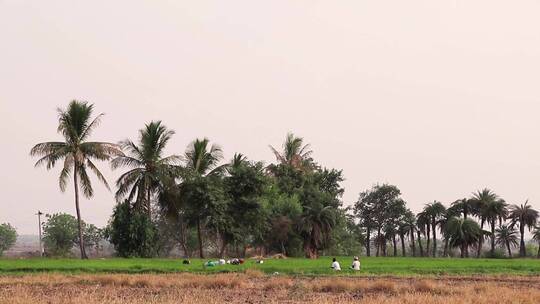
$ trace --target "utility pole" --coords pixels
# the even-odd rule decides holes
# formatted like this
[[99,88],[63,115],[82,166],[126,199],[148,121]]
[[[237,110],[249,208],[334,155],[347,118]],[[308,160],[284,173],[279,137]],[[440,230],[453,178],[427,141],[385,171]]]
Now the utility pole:
[[38,217],[38,223],[39,241],[39,248],[40,256],[43,257],[42,237],[41,220],[41,215],[43,215],[43,213],[42,212],[38,210],[38,213],[36,214]]

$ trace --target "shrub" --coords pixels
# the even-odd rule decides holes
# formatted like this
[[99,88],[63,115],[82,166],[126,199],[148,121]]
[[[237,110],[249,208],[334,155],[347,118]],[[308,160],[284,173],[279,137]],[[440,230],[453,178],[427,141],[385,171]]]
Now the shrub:
[[57,256],[65,256],[69,255],[71,250],[76,243],[78,238],[78,222],[74,216],[64,213],[57,213],[52,215],[46,214],[47,220],[44,226],[43,230],[45,249],[48,255]]

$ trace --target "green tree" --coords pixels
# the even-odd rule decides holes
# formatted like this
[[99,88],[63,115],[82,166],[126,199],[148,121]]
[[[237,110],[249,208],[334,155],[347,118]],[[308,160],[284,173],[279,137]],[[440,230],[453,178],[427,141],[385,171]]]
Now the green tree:
[[507,204],[502,199],[498,199],[490,202],[485,207],[484,214],[491,227],[491,235],[490,233],[491,241],[491,245],[490,256],[494,257],[495,253],[496,233],[496,224],[498,220],[500,226],[502,224],[502,220],[506,218],[508,213]]
[[[68,256],[71,250],[78,242],[77,235],[78,237],[78,229],[79,225],[77,219],[70,214],[62,213],[58,213],[50,215],[46,215],[47,220],[44,225],[43,230],[43,239],[46,251],[48,255],[57,256]],[[86,225],[83,221],[81,224],[83,231]]]
[[377,230],[376,256],[378,256],[386,243],[383,239],[382,235],[383,229],[389,221],[395,222],[397,214],[394,207],[400,205],[399,201],[401,193],[399,189],[395,186],[386,184],[381,185],[375,185],[369,190],[361,193],[359,199],[355,205],[355,212],[359,217],[366,229],[366,250],[368,247],[372,227]]
[[157,227],[151,220],[146,213],[132,207],[129,201],[127,200],[121,203],[118,203],[115,207],[107,228],[105,234],[107,238],[113,244],[118,256],[123,257],[142,257],[147,258],[156,256],[158,249],[159,236]]
[[465,248],[477,243],[482,236],[483,233],[478,224],[474,221],[470,219],[456,218],[451,218],[448,223],[448,227],[449,243],[452,248],[459,247],[461,252],[461,258],[465,258]]
[[[423,211],[417,214],[417,219],[416,221],[418,230],[417,232],[420,252],[421,256],[429,256],[430,240],[430,216],[425,212]],[[421,234],[423,234],[426,238],[426,251],[424,252],[422,244]]]
[[99,255],[99,251],[101,248],[101,243],[104,239],[105,238],[104,233],[104,229],[99,228],[92,224],[89,224],[85,225],[84,233],[84,237],[85,243],[86,248],[93,248],[95,252],[95,255],[98,256]]
[[121,201],[124,197],[131,201],[135,198],[135,204],[136,208],[141,209],[146,208],[147,213],[151,218],[151,199],[153,194],[161,187],[163,187],[163,180],[170,177],[173,171],[177,170],[177,165],[180,161],[180,157],[175,155],[167,156],[163,156],[166,145],[174,134],[174,131],[170,130],[159,121],[156,122],[152,121],[139,131],[139,138],[137,144],[128,139],[125,140],[119,144],[127,153],[127,155],[121,155],[112,160],[111,164],[113,169],[121,167],[128,167],[129,171],[126,172],[119,177],[116,183],[118,189],[116,193],[117,200]]
[[518,205],[514,205],[510,206],[509,215],[510,220],[511,218],[511,227],[513,227],[517,224],[519,225],[520,237],[520,257],[525,257],[526,255],[525,241],[524,240],[525,228],[528,228],[530,230],[536,225],[539,214],[537,210],[533,209],[528,203],[528,200],[524,204]]
[[0,257],[3,255],[4,251],[8,250],[9,249],[14,245],[15,245],[17,238],[17,232],[15,228],[8,223],[4,223],[0,225]]
[[47,169],[53,168],[57,162],[63,160],[63,166],[59,178],[59,185],[62,192],[66,190],[68,179],[72,174],[74,184],[76,213],[77,214],[79,243],[81,258],[86,259],[87,257],[84,246],[83,227],[79,204],[79,187],[81,188],[85,197],[92,198],[94,191],[88,174],[88,170],[92,171],[103,184],[109,189],[106,179],[93,162],[93,160],[107,161],[116,156],[123,154],[117,145],[105,142],[91,142],[87,141],[93,131],[99,124],[103,114],[100,114],[92,120],[93,105],[86,102],[73,100],[68,106],[66,110],[59,109],[59,121],[58,132],[63,136],[65,141],[39,143],[32,148],[30,155],[42,157],[36,162],[35,166],[45,165]]
[[205,138],[201,140],[197,139],[189,145],[184,155],[185,163],[184,171],[178,193],[180,196],[178,202],[185,205],[186,215],[190,221],[196,225],[199,245],[199,256],[204,259],[203,236],[203,227],[207,224],[208,220],[213,219],[215,225],[221,219],[225,211],[226,206],[224,205],[222,185],[220,183],[221,176],[226,166],[218,164],[222,159],[222,151],[220,147],[216,145],[210,145],[209,140]]
[[[276,157],[280,164],[300,170],[304,171],[313,169],[314,165],[311,156],[312,152],[311,148],[309,144],[304,144],[304,140],[300,137],[296,137],[293,133],[288,133],[285,141],[283,144],[282,151],[279,151],[271,145],[270,148]],[[270,168],[271,170],[276,167],[271,166]]]
[[[473,212],[480,220],[480,228],[482,231],[485,223],[489,215],[488,208],[493,202],[501,200],[500,199],[497,194],[496,194],[491,190],[486,188],[473,194],[473,198],[472,196],[471,200],[474,207]],[[482,235],[478,241],[477,252],[477,258],[481,257],[480,256],[483,243],[484,236]]]
[[227,174],[224,178],[224,190],[227,201],[225,221],[226,222],[225,229],[221,229],[222,235],[222,245],[219,256],[223,256],[226,247],[229,242],[244,243],[249,240],[261,242],[265,230],[266,214],[261,202],[261,198],[265,190],[267,183],[267,179],[264,174],[264,168],[262,163],[253,163],[249,161],[241,154],[236,154],[227,168]]
[[336,215],[331,206],[325,206],[321,203],[315,203],[309,206],[304,206],[304,211],[301,216],[298,226],[304,239],[304,250],[306,257],[311,259],[318,258],[318,250],[323,249],[323,243],[328,240],[326,238],[331,232],[336,223]]
[[431,225],[431,229],[433,234],[433,249],[432,253],[433,257],[436,257],[437,247],[437,237],[436,232],[439,222],[445,214],[446,210],[445,206],[441,202],[434,201],[434,202],[426,205],[423,212],[428,216]]
[[496,238],[496,244],[502,246],[506,247],[506,248],[508,252],[508,257],[511,258],[512,254],[511,247],[517,247],[518,245],[518,240],[517,233],[516,229],[510,226],[506,225],[502,225],[497,228],[495,232]]
[[533,241],[534,239],[537,243],[539,247],[538,248],[537,258],[540,258],[540,226],[536,227],[535,228],[533,231]]

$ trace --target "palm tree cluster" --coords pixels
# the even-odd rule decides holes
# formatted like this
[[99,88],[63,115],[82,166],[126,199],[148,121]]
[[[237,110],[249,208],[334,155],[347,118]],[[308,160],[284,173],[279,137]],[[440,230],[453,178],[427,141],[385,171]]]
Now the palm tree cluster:
[[[414,214],[401,197],[401,191],[394,185],[382,184],[360,193],[358,201],[350,208],[343,208],[342,170],[322,168],[313,158],[310,145],[292,133],[288,134],[281,148],[269,147],[276,159],[276,163],[265,165],[259,161],[252,161],[239,152],[229,161],[224,161],[222,148],[205,138],[192,141],[183,153],[167,155],[165,151],[175,133],[160,121],[149,122],[140,130],[137,140],[126,139],[117,143],[90,141],[90,137],[104,115],[93,117],[94,105],[74,99],[66,109],[58,109],[58,133],[63,137],[62,141],[39,143],[32,148],[30,154],[39,157],[35,165],[51,169],[59,162],[63,163],[59,177],[59,186],[62,192],[66,190],[69,178],[73,179],[78,230],[78,242],[81,258],[86,258],[79,192],[89,199],[95,193],[88,173],[92,173],[109,189],[107,181],[94,161],[108,161],[113,169],[124,170],[116,182],[115,198],[119,206],[130,209],[113,213],[132,216],[134,221],[156,225],[147,231],[161,230],[158,234],[166,241],[174,243],[188,256],[196,252],[202,258],[211,250],[221,256],[231,252],[244,255],[248,249],[257,250],[261,253],[278,252],[289,255],[303,254],[314,259],[324,252],[342,254],[359,253],[362,243],[368,256],[375,250],[375,256],[398,255],[398,248],[403,256],[448,256],[452,248],[459,248],[462,257],[469,257],[472,249],[479,258],[486,239],[490,241],[489,256],[494,256],[496,246],[503,247],[512,257],[512,248],[519,246],[519,256],[525,256],[525,232],[533,229],[533,240],[540,242],[540,228],[536,227],[539,214],[527,203],[510,206],[490,189],[475,192],[471,197],[457,200],[447,207],[437,200],[427,204],[418,214]],[[114,227],[122,226],[126,222],[124,217]],[[153,248],[152,244],[145,244],[145,248]],[[155,237],[139,238],[149,240]]]
[[92,197],[94,192],[88,173],[92,171],[109,190],[107,181],[95,164],[96,160],[110,162],[112,169],[124,170],[116,182],[115,198],[118,204],[128,203],[131,211],[121,213],[135,216],[139,220],[142,213],[154,223],[167,226],[181,250],[188,256],[196,251],[201,258],[205,256],[205,251],[218,247],[219,255],[224,255],[227,249],[244,253],[250,248],[256,248],[262,251],[280,251],[285,254],[297,254],[302,250],[307,257],[316,258],[322,250],[329,248],[331,236],[335,227],[347,227],[353,224],[341,207],[343,190],[340,185],[343,179],[340,171],[321,167],[313,159],[309,144],[305,144],[302,138],[288,134],[281,150],[270,147],[278,162],[267,166],[260,162],[248,160],[246,156],[238,153],[228,162],[224,161],[221,147],[204,138],[194,140],[183,153],[166,155],[165,151],[175,132],[169,129],[160,121],[153,121],[145,125],[136,141],[128,139],[115,143],[88,141],[92,131],[98,126],[103,114],[92,117],[94,105],[81,101],[74,100],[64,109],[59,109],[59,131],[64,141],[39,143],[32,148],[31,155],[40,157],[35,166],[45,165],[49,169],[53,168],[59,160],[64,162],[59,179],[60,189],[65,192],[69,176],[73,177],[77,218],[79,225],[79,239],[81,258],[87,258],[84,246],[80,209],[79,189],[88,198]]
[[[417,256],[417,244],[420,256],[448,256],[451,248],[459,248],[461,257],[469,257],[469,249],[476,248],[476,257],[480,257],[484,240],[490,239],[490,248],[488,256],[494,257],[497,245],[507,250],[508,257],[512,257],[511,247],[519,247],[519,256],[523,258],[526,254],[525,241],[525,229],[533,230],[533,240],[540,242],[540,227],[536,227],[539,214],[526,202],[520,205],[509,205],[491,190],[485,189],[475,192],[471,197],[457,200],[447,208],[440,202],[435,201],[425,205],[422,211],[415,215],[407,208],[405,203],[400,197],[401,192],[394,186],[385,184],[375,186],[371,189],[361,193],[359,199],[355,204],[355,214],[366,235],[365,244],[367,256],[371,254],[371,247],[375,246],[377,256],[381,253],[386,256],[386,249],[387,243],[393,243],[395,257],[397,247],[394,240],[397,232],[402,241],[401,252],[405,256],[407,251],[403,241],[405,237],[409,236],[410,255]],[[444,243],[444,250],[438,250],[437,243],[438,238],[437,230]],[[371,235],[374,230],[378,233],[371,243]],[[490,227],[489,231],[483,230],[486,224]]]

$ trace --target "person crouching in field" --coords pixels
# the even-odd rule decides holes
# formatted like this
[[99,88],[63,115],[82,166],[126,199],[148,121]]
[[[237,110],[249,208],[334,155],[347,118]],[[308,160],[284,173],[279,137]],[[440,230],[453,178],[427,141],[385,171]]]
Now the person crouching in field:
[[339,262],[335,259],[337,258],[333,258],[333,261],[331,267],[334,271],[341,271],[341,268]]
[[353,260],[353,262],[351,266],[351,269],[355,271],[359,271],[361,266],[359,259],[359,257],[355,256]]

